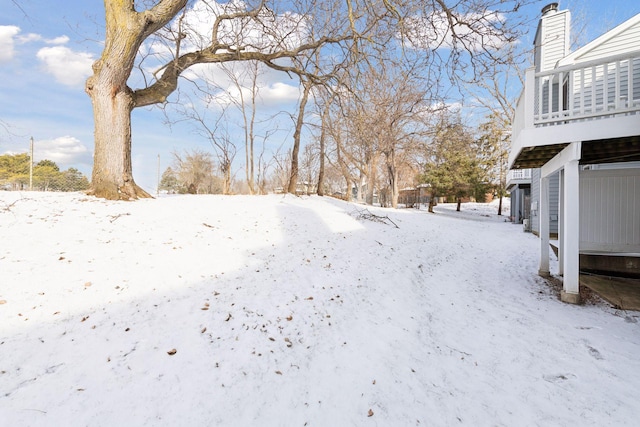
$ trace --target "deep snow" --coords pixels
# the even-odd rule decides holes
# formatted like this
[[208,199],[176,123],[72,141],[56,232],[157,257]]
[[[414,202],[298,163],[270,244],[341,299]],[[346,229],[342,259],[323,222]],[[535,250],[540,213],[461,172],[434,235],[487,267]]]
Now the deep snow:
[[[328,198],[281,196],[180,196],[130,202],[110,202],[78,194],[0,192],[0,424],[10,426],[157,426],[335,426],[564,425],[569,426],[638,425],[640,417],[640,326],[638,313],[617,311],[603,303],[575,307],[561,303],[551,287],[536,275],[539,239],[496,215],[496,205],[465,204],[459,214],[453,205],[439,205],[435,215],[423,211],[372,208]],[[389,217],[393,223],[363,219],[366,213]]]

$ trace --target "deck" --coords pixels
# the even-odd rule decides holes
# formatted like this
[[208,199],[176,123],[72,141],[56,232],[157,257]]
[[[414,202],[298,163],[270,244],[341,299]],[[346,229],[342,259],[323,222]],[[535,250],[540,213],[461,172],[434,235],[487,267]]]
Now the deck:
[[600,141],[620,139],[624,147],[629,145],[628,138],[637,136],[640,111],[640,52],[629,53],[536,73],[533,68],[527,70],[524,89],[518,101],[514,120],[509,164],[512,169],[519,169],[540,167],[574,141]]
[[640,279],[627,278],[584,273],[580,273],[580,285],[588,288],[617,308],[624,310],[640,311]]

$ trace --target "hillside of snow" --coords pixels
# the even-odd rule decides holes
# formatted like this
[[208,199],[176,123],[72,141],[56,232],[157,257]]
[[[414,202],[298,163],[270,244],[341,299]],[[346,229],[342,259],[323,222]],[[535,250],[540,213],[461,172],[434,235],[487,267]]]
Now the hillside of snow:
[[80,194],[0,192],[0,424],[8,426],[509,426],[633,426],[640,420],[640,313],[618,311],[603,303],[575,306],[561,303],[551,285],[536,275],[539,239],[496,215],[496,205],[465,204],[461,213],[452,205],[439,205],[434,215],[422,210],[373,208],[328,198],[281,196],[178,196],[132,202],[105,201]]

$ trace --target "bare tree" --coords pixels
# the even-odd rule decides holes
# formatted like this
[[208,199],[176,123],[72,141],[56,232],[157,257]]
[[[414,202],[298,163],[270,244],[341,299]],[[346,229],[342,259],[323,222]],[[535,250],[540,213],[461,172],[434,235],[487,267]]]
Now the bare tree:
[[229,94],[229,99],[237,108],[240,111],[242,119],[242,127],[244,135],[245,157],[245,175],[248,188],[250,194],[256,194],[257,190],[255,181],[256,177],[255,172],[255,148],[256,136],[255,131],[257,111],[257,100],[259,93],[259,89],[258,80],[262,72],[261,65],[258,61],[252,61],[239,73],[236,68],[227,66],[222,63],[222,68],[236,90],[236,94]]
[[324,105],[318,104],[318,107],[320,111],[320,132],[318,138],[319,151],[318,158],[317,194],[319,196],[324,196],[325,178],[326,150],[327,132],[327,128],[329,125],[329,115],[331,104],[331,98],[323,100]]
[[[223,4],[199,0],[189,9],[187,0],[158,0],[148,9],[138,11],[139,3],[132,0],[105,0],[106,31],[105,46],[100,59],[93,64],[94,74],[87,80],[86,91],[93,101],[95,127],[95,142],[92,193],[98,196],[113,199],[127,199],[151,196],[135,184],[132,174],[131,155],[131,112],[134,108],[161,103],[177,88],[179,75],[195,64],[256,60],[278,69],[296,71],[293,67],[278,62],[279,59],[293,58],[307,51],[319,49],[325,45],[345,41],[352,37],[347,17],[340,18],[337,9],[327,20],[325,14],[311,14],[309,6],[301,0],[290,4],[292,13],[280,13],[277,2],[260,1],[256,4],[231,2]],[[172,37],[171,58],[160,67],[151,83],[140,89],[132,90],[127,85],[139,49],[143,42],[169,24],[174,26],[166,33]],[[201,35],[189,21],[198,6],[198,12],[208,14],[213,17],[207,37]],[[316,37],[311,37],[307,29],[310,25],[316,27]]]
[[[119,0],[105,0],[106,36],[102,55],[93,65],[93,75],[87,80],[86,91],[91,98],[94,110],[95,132],[94,168],[92,178],[92,193],[98,196],[113,199],[128,199],[150,196],[133,181],[131,158],[131,112],[135,108],[162,103],[177,89],[179,76],[196,64],[248,61],[260,61],[271,68],[314,77],[305,70],[298,69],[289,60],[311,52],[323,51],[324,47],[345,44],[343,49],[328,49],[326,56],[351,56],[361,59],[366,58],[365,44],[394,45],[401,52],[420,51],[429,65],[425,72],[434,72],[438,67],[453,80],[460,75],[480,75],[482,61],[500,61],[493,53],[503,41],[514,39],[513,23],[509,25],[504,18],[511,12],[516,11],[527,1],[463,0],[450,4],[442,0],[372,1],[293,0],[285,3],[269,0],[218,3],[206,0],[157,0],[153,1]],[[162,36],[159,52],[166,56],[150,55],[157,71],[143,81],[140,89],[131,89],[128,85],[140,46],[154,35]],[[368,164],[375,164],[375,155]]]
[[317,184],[316,177],[318,176],[319,166],[319,156],[318,147],[314,144],[306,144],[302,150],[302,154],[300,160],[300,165],[299,174],[302,181],[301,184],[303,185],[304,191],[307,195],[317,192]]
[[506,177],[508,170],[508,151],[510,147],[510,132],[505,130],[509,128],[505,122],[504,117],[491,114],[486,119],[479,127],[479,134],[477,142],[480,163],[488,180],[494,187],[499,198],[498,215],[502,215],[503,197],[507,195],[506,186]]
[[219,193],[221,189],[218,187],[214,173],[214,165],[210,154],[201,150],[195,149],[186,151],[184,155],[176,152],[173,153],[174,159],[174,169],[179,184],[184,192],[191,194],[210,194]]
[[296,117],[293,138],[294,141],[291,153],[291,160],[290,175],[287,186],[287,192],[295,195],[297,186],[299,174],[299,154],[302,130],[304,122],[305,109],[308,101],[312,86],[312,82],[301,77],[302,93],[298,106],[298,112]]
[[207,139],[210,143],[217,159],[217,165],[222,175],[222,190],[223,194],[230,194],[231,192],[233,162],[237,153],[237,148],[229,132],[226,110],[224,107],[217,115],[208,108],[194,108],[192,103],[189,102],[180,106],[179,113],[194,124],[194,131],[199,135]]
[[352,188],[356,187],[356,179],[350,167],[350,162],[345,157],[342,151],[345,144],[343,140],[346,136],[346,127],[342,124],[346,120],[343,114],[331,111],[334,104],[327,104],[322,120],[322,125],[321,135],[324,135],[325,147],[325,158],[331,166],[339,172],[343,179],[345,192],[344,195],[345,200],[351,200],[352,196]]

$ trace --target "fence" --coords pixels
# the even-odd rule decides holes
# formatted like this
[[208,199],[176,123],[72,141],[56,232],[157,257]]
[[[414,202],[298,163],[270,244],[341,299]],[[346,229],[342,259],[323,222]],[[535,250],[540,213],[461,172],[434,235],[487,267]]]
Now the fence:
[[33,155],[28,153],[21,153],[19,154],[8,154],[0,155],[0,190],[9,191],[79,191],[88,189],[90,185],[88,178],[76,168],[70,167],[65,170],[61,170],[59,166],[54,162],[50,160],[43,160],[34,164],[32,161]]

